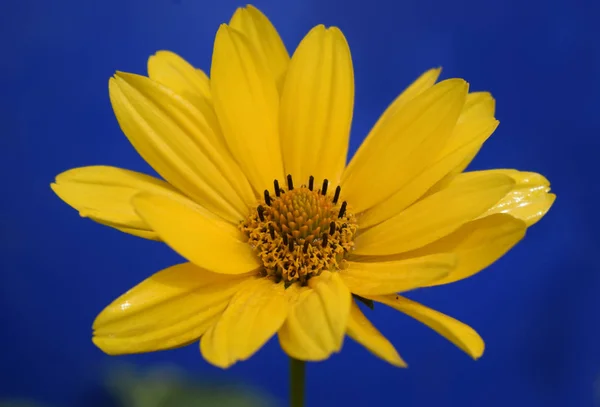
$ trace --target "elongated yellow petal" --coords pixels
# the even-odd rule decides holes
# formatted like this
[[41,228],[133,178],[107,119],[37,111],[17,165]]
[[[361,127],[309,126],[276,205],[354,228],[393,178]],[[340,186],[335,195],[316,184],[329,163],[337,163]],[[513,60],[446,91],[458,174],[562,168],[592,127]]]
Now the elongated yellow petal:
[[489,118],[493,118],[495,114],[495,100],[489,92],[471,92],[467,96],[464,107],[458,120],[460,122]]
[[122,232],[129,234],[135,235],[135,236],[151,240],[162,241],[156,232],[144,229],[140,229],[127,227],[118,226],[110,223],[111,222],[104,222],[94,218],[93,216],[90,216],[90,220],[91,219],[97,222],[114,228]]
[[441,72],[441,68],[436,68],[428,70],[424,73],[412,83],[393,101],[380,118],[379,121],[383,121],[387,120],[386,116],[393,116],[396,112],[422,93],[432,87],[438,79]]
[[154,55],[150,56],[148,63],[148,74],[149,78],[163,85],[190,102],[197,110],[201,112],[204,119],[211,129],[211,133],[205,136],[211,138],[220,147],[226,146],[212,103],[212,97],[210,87],[210,81],[206,73],[199,69],[195,68],[180,56],[170,51],[159,51]]
[[372,228],[357,236],[355,240],[356,248],[355,255],[389,255],[409,251],[423,246],[451,233],[467,222],[476,218],[500,200],[514,186],[514,181],[506,175],[473,172],[468,174],[462,174],[453,181],[447,188],[416,203],[398,215]]
[[283,168],[278,130],[279,98],[274,79],[260,54],[245,36],[223,24],[216,34],[211,71],[211,88],[215,107],[227,144],[256,191],[260,192],[271,187],[274,179],[283,179]]
[[[147,175],[119,168],[106,166],[91,166],[72,169],[58,175],[55,182],[51,186],[52,190],[64,201],[79,212],[81,216],[90,218],[98,222],[137,236],[155,240],[158,240],[158,236],[147,223],[143,221],[135,211],[130,201],[133,196],[141,192],[149,192],[160,195],[165,195],[177,200],[188,201],[188,199],[179,193],[167,183]],[[205,211],[205,215],[210,216],[209,212]]]
[[290,58],[284,44],[275,28],[266,16],[259,10],[250,4],[246,6],[238,8],[232,17],[229,25],[243,34],[247,37],[255,49],[260,52],[265,64],[270,70],[277,84],[281,86]]
[[[495,113],[495,100],[489,92],[474,92],[467,95],[466,101],[458,121],[459,126],[465,123],[483,121],[494,119]],[[487,138],[478,145],[474,147],[470,153],[449,173],[448,183],[451,181],[452,177],[464,171],[475,157],[481,148]]]
[[538,222],[548,211],[554,202],[556,195],[548,193],[550,189],[550,184],[548,180],[540,174],[531,172],[525,172],[509,169],[501,169],[485,171],[489,173],[509,175],[515,182],[515,186],[503,199],[487,211],[482,217],[496,213],[505,213],[522,220],[529,226]]
[[173,348],[184,345],[198,339],[216,320],[225,309],[230,299],[248,277],[241,276],[229,276],[212,273],[189,263],[185,263],[170,267],[155,274],[121,296],[100,313],[93,324],[94,334],[93,342],[106,353],[113,354],[141,353]]
[[225,147],[220,145],[213,128],[205,119],[203,114],[184,99],[167,88],[143,76],[122,73],[118,73],[109,83],[112,104],[122,129],[141,156],[151,165],[168,181],[203,206],[232,223],[236,223],[246,215],[247,205],[255,199],[252,191],[243,174],[227,151]]
[[425,194],[429,189],[466,159],[470,157],[473,151],[479,148],[487,138],[491,135],[498,125],[498,121],[492,118],[485,118],[458,123],[455,128],[451,137],[440,153],[435,161],[418,175],[409,181],[390,197],[362,214],[358,219],[360,227],[365,228],[378,224],[398,214]]
[[465,101],[468,88],[467,83],[460,79],[450,79],[433,86],[416,97],[392,115],[384,115],[386,120],[379,120],[348,166],[342,178],[342,197],[352,203],[355,212],[361,212],[368,209],[392,195],[402,186],[429,166],[439,153],[451,134]]
[[340,272],[341,278],[352,293],[363,295],[375,295],[402,292],[418,288],[446,277],[456,265],[456,255],[449,254],[438,254],[396,261],[368,262],[347,262],[348,267]]
[[351,295],[338,274],[325,271],[320,276],[311,278],[309,282],[310,288],[302,288],[290,287],[291,307],[289,316],[279,332],[279,340],[282,348],[290,356],[300,360],[311,361],[317,361],[327,359],[331,353],[340,351],[346,329],[350,311],[351,301]]
[[408,315],[426,325],[443,336],[462,350],[475,359],[478,359],[483,353],[485,345],[481,337],[472,328],[457,320],[423,305],[400,296],[396,295],[386,295],[384,296],[373,296],[367,297],[373,300],[387,305]]
[[337,186],[346,161],[354,98],[354,83],[352,62],[349,47],[341,31],[336,26],[328,29],[320,25],[311,30],[302,41],[294,53],[285,80],[282,93],[280,115],[280,127],[283,158],[286,174],[290,174],[301,183],[307,183],[309,176],[313,175],[319,184],[325,178]]
[[430,286],[446,284],[464,279],[473,275],[486,268],[501,257],[524,237],[527,228],[524,222],[511,216],[502,214],[495,214],[467,223],[455,232],[442,239],[420,249],[415,254],[453,252],[457,257],[457,265],[447,277],[430,283]]
[[527,227],[524,222],[509,215],[501,214],[493,214],[467,223],[454,232],[424,247],[397,255],[385,256],[363,256],[358,259],[365,262],[397,261],[441,253],[453,253],[457,259],[457,264],[447,277],[432,282],[425,285],[432,286],[446,284],[461,280],[471,276],[486,268],[501,257],[524,237]]
[[362,345],[374,354],[393,365],[399,367],[407,367],[406,363],[400,356],[394,347],[371,323],[362,312],[356,303],[352,301],[351,309],[347,329],[347,334],[354,340]]
[[205,136],[214,140],[218,147],[227,149],[213,105],[209,79],[205,72],[200,69],[195,68],[183,58],[176,54],[170,51],[159,51],[154,55],[150,56],[148,60],[148,77],[153,80],[163,85],[190,102],[193,107],[202,113],[203,118],[212,130],[211,134]]
[[[475,122],[494,120],[495,108],[495,100],[489,92],[475,92],[467,95],[466,101],[458,121],[457,127],[463,126]],[[471,151],[464,155],[463,159],[443,178],[428,191],[428,195],[434,193],[444,188],[459,174],[464,171],[476,156],[480,150],[483,144],[487,140],[487,136],[480,144],[471,145]]]
[[243,284],[237,293],[231,300],[226,310],[219,319],[202,337],[200,346],[202,354],[209,363],[222,368],[226,368],[238,361],[246,360],[268,341],[279,329],[287,317],[289,306],[284,294],[285,289],[283,283],[276,284],[265,278],[254,278]]
[[174,52],[161,50],[149,57],[147,65],[148,72],[148,76],[152,79],[164,85],[191,102],[195,105],[199,104],[203,105],[210,104],[211,96],[209,78],[203,71],[195,68],[183,58]]
[[239,239],[240,235],[236,228],[228,223],[212,220],[204,216],[193,207],[168,198],[163,196],[147,194],[135,195],[132,201],[134,207],[143,220],[147,222],[158,234],[163,241],[181,255],[198,266],[217,273],[230,274],[242,274],[255,270],[261,266],[250,246]]
[[359,219],[360,228],[370,227],[394,216],[427,193],[431,194],[442,189],[460,172],[469,164],[483,144],[498,126],[498,122],[494,117],[495,101],[488,92],[475,92],[467,95],[465,103],[452,134],[436,158],[418,175],[410,180],[387,199],[362,214]]

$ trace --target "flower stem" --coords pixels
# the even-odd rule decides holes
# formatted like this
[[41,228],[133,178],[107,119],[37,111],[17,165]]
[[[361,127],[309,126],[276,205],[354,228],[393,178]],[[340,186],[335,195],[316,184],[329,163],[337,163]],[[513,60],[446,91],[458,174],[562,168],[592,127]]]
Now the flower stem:
[[290,407],[303,407],[304,405],[305,372],[305,362],[290,357]]

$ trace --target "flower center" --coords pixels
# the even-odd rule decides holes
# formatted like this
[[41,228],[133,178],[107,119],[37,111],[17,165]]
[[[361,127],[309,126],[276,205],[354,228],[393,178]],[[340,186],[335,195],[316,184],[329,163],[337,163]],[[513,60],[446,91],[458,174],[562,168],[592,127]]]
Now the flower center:
[[313,276],[317,276],[324,270],[335,271],[344,267],[345,258],[354,245],[353,239],[357,229],[356,217],[349,212],[345,201],[338,204],[341,188],[337,187],[332,195],[327,193],[328,181],[324,180],[321,188],[314,191],[314,177],[309,177],[309,184],[294,188],[292,177],[287,175],[287,189],[280,186],[278,180],[274,181],[274,196],[268,190],[264,190],[264,201],[259,202],[255,210],[239,226],[264,265],[263,274],[272,277],[277,281],[283,281],[289,284],[297,282],[304,284]]

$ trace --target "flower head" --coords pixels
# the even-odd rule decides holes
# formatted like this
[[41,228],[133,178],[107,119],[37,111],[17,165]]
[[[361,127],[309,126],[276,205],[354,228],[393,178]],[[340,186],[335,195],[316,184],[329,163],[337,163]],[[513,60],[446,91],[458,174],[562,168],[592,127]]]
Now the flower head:
[[171,52],[159,51],[148,60],[148,77],[119,72],[109,81],[110,99],[119,124],[133,146],[164,180],[122,169],[104,166],[77,168],[58,175],[52,189],[83,216],[133,235],[164,242],[189,261],[156,273],[114,301],[95,319],[93,343],[109,354],[137,353],[179,347],[199,340],[202,354],[212,364],[225,368],[252,355],[276,333],[285,352],[300,360],[322,360],[340,350],[346,334],[380,357],[397,366],[406,365],[391,344],[366,318],[356,301],[382,303],[420,320],[476,359],[484,352],[483,340],[467,325],[397,294],[414,289],[451,283],[478,273],[507,252],[548,210],[555,199],[544,176],[515,170],[463,171],[498,125],[494,117],[495,101],[488,92],[469,93],[466,81],[452,78],[436,84],[440,69],[427,71],[403,92],[382,115],[348,165],[346,161],[354,95],[354,73],[348,45],[340,29],[317,26],[300,42],[291,59],[273,26],[261,12],[251,6],[238,9],[228,25],[222,25],[216,35],[210,77]]

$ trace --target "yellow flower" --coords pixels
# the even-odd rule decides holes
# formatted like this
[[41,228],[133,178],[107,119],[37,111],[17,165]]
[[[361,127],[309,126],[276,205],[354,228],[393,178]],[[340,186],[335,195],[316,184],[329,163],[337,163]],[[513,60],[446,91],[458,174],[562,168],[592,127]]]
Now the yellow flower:
[[149,352],[182,346],[199,340],[204,359],[223,368],[250,357],[276,333],[284,352],[298,360],[319,361],[340,350],[346,334],[378,356],[397,366],[406,366],[390,342],[369,322],[355,301],[372,301],[390,306],[424,323],[476,359],[482,355],[485,344],[472,327],[397,294],[417,288],[447,284],[471,276],[497,260],[524,236],[526,229],[546,213],[555,199],[545,178],[539,174],[508,169],[462,172],[498,125],[494,117],[495,101],[488,92],[468,93],[468,84],[460,78],[436,83],[440,69],[427,71],[403,92],[383,114],[347,167],[346,160],[354,97],[353,66],[347,42],[339,29],[316,26],[300,43],[291,60],[273,25],[254,7],[237,9],[229,25],[221,25],[216,35],[210,77],[171,52],[159,51],[148,60],[148,77],[118,72],[109,82],[110,99],[121,129],[139,153],[165,181],[127,170],[104,166],[76,168],[59,175],[51,188],[83,216],[138,237],[163,241],[189,261],[160,271],[118,298],[95,319],[93,342],[108,354]]

